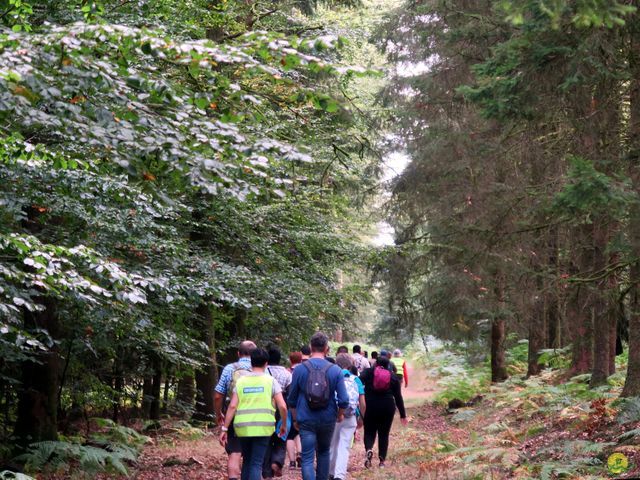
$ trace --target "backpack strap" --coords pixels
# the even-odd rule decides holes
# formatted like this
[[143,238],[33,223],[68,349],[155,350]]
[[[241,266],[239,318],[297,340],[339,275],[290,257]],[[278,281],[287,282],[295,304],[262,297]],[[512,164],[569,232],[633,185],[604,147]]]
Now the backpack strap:
[[309,360],[305,360],[302,364],[308,371],[310,374],[312,367],[310,365],[310,364]]
[[307,360],[301,363],[304,365],[310,373],[312,368],[317,370],[321,370],[326,374],[330,368],[334,366],[335,365],[328,361],[326,361],[326,365],[321,368],[314,367],[309,360]]

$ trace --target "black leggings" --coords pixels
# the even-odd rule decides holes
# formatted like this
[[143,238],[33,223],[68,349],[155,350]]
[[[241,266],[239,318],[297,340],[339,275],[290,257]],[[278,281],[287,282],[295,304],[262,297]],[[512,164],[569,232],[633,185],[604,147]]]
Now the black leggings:
[[389,436],[395,413],[396,408],[394,398],[384,398],[367,400],[367,405],[366,414],[364,418],[364,444],[366,450],[372,450],[377,435],[378,439],[378,450],[380,460],[384,461],[387,455],[389,442]]

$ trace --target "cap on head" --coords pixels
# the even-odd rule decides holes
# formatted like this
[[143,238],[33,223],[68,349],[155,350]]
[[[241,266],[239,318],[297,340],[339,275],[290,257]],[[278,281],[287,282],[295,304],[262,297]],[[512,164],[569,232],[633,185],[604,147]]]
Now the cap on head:
[[380,351],[379,356],[382,357],[389,357],[389,352],[386,350],[384,349]]
[[399,357],[403,354],[402,353],[400,349],[395,349],[393,353],[393,356],[395,357]]

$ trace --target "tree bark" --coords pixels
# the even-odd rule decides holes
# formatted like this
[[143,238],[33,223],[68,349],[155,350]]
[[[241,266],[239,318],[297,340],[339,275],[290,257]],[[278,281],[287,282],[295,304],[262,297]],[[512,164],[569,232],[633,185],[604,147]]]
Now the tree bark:
[[[621,396],[626,397],[633,397],[640,396],[640,292],[637,283],[640,278],[640,263],[635,262],[631,267],[630,272],[630,277],[634,283],[629,301],[629,346],[627,374],[624,387]],[[640,229],[640,221],[636,228]],[[640,206],[634,208],[640,210]],[[640,219],[640,211],[638,213]],[[640,239],[640,234],[637,238]]]
[[152,398],[153,378],[147,375],[143,378],[142,399],[142,405],[141,414],[142,418],[148,419],[150,418]]
[[617,322],[619,311],[616,298],[613,298],[613,293],[617,296],[618,292],[617,288],[612,294],[609,304],[609,338],[609,365],[608,374],[613,375],[617,369],[615,363],[617,352],[616,353],[617,338]]
[[592,362],[592,357],[593,321],[591,312],[588,310],[585,291],[584,287],[576,286],[570,298],[567,308],[567,319],[572,332],[572,362],[570,371],[571,375],[577,375],[587,373],[591,370]]
[[[591,304],[594,321],[594,341],[593,346],[594,350],[592,372],[590,386],[595,387],[605,384],[609,375],[610,361],[609,352],[610,344],[611,324],[610,304],[609,300],[611,296],[607,294],[607,280],[599,280],[593,290],[593,298]],[[606,268],[607,262],[606,250],[608,238],[606,230],[602,225],[602,219],[595,219],[593,225],[592,272],[599,272]]]
[[171,378],[169,374],[169,371],[167,371],[164,386],[163,393],[162,412],[165,413],[168,411],[169,405],[169,393],[171,386]]
[[539,374],[542,368],[538,361],[540,356],[539,351],[545,348],[547,341],[545,333],[547,329],[546,320],[547,309],[541,292],[542,288],[538,288],[538,292],[540,292],[535,300],[532,316],[529,320],[528,351],[528,365],[527,376],[534,376]]
[[[630,161],[629,172],[634,192],[640,195],[640,21],[634,18],[629,22],[630,38],[629,63],[630,75],[630,118],[629,137],[631,142],[629,155]],[[627,375],[622,393],[622,397],[640,396],[640,262],[636,261],[631,265],[629,279],[630,283],[629,318],[628,324],[629,352]],[[640,204],[636,202],[631,206],[628,231],[632,257],[640,260]],[[640,0],[632,2],[636,7],[640,6]]]
[[161,398],[162,376],[162,363],[160,359],[156,358],[153,363],[154,365],[154,373],[152,378],[151,395],[152,396],[149,411],[149,418],[152,420],[159,420],[160,416]]
[[191,374],[184,376],[178,380],[177,391],[176,397],[177,403],[181,410],[193,410],[194,406],[195,396],[195,383],[194,376]]
[[504,280],[501,272],[499,269],[495,276],[495,293],[497,301],[497,310],[496,317],[492,320],[491,329],[491,377],[493,383],[505,381],[508,377],[506,366],[505,350],[506,336],[505,301]]
[[202,339],[207,346],[208,350],[208,363],[195,373],[196,389],[196,416],[200,419],[215,422],[214,398],[214,390],[217,379],[217,372],[215,358],[215,334],[211,309],[209,305],[203,303],[197,308],[197,312],[201,325]]
[[[17,419],[14,428],[15,444],[22,449],[31,443],[49,440],[57,440],[57,403],[60,373],[60,362],[57,343],[46,351],[35,354],[33,361],[26,361],[21,364],[22,376],[21,383],[18,393]],[[44,307],[44,311],[36,312],[24,311],[24,323],[26,329],[45,329],[53,339],[58,338],[60,327],[55,301],[48,298],[42,298],[41,303]]]
[[497,318],[492,321],[491,330],[491,376],[492,382],[501,382],[506,380],[508,376],[506,368],[505,353],[506,327],[506,322],[504,318]]
[[115,360],[114,369],[114,396],[112,410],[112,420],[117,423],[119,421],[120,413],[120,406],[122,398],[122,394],[124,387],[124,374],[122,364],[123,352],[119,351],[117,356]]

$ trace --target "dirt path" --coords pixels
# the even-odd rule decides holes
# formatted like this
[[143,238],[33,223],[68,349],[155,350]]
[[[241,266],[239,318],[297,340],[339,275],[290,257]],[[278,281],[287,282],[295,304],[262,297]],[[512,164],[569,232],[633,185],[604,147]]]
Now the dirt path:
[[[410,387],[402,390],[410,420],[409,428],[402,428],[397,416],[392,431],[389,456],[386,469],[379,469],[374,460],[374,467],[368,470],[364,468],[365,453],[362,443],[362,430],[358,430],[358,441],[352,447],[349,471],[351,478],[360,479],[386,479],[400,478],[406,480],[418,477],[419,471],[407,464],[406,460],[411,457],[419,446],[415,444],[412,432],[425,429],[436,432],[449,428],[438,410],[424,404],[435,394],[435,383],[426,376],[425,372],[409,365]],[[184,479],[195,480],[225,480],[226,456],[214,432],[207,432],[203,438],[193,439],[170,436],[160,436],[155,439],[153,444],[145,449],[139,461],[139,466],[133,477],[142,480]],[[300,470],[284,468],[283,480],[301,480]],[[181,465],[167,465],[172,459],[186,463]]]

